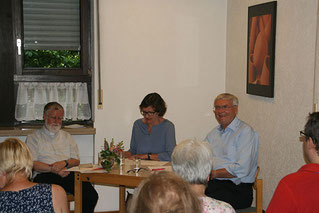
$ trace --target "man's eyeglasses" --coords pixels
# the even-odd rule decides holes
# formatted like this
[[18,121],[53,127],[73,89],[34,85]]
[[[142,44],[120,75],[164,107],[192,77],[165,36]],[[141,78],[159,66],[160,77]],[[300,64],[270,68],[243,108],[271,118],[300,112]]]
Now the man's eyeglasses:
[[309,137],[304,131],[300,131],[300,139],[299,137],[300,142],[306,142],[307,141]]
[[148,111],[141,111],[141,113],[143,116],[150,115],[148,116],[152,116],[157,112],[153,111],[154,112]]
[[309,137],[303,132],[305,131],[300,131],[300,137]]
[[48,118],[55,120],[63,120],[63,117],[58,117],[52,116],[48,116]]
[[215,111],[223,109],[221,110],[227,110],[235,106],[225,105],[221,105],[223,106],[214,106],[213,110]]

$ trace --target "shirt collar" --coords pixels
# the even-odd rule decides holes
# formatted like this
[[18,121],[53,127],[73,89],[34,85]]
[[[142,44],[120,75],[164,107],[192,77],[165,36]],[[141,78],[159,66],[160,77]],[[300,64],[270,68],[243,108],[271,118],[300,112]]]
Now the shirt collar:
[[59,132],[59,131],[56,133],[50,132],[45,126],[44,124],[42,128],[44,130],[45,134],[51,137],[52,138],[56,137],[56,136]]
[[233,120],[225,129],[225,130],[223,129],[222,125],[219,125],[218,130],[220,131],[227,131],[229,129],[233,131],[235,131],[237,129],[240,122],[240,121],[237,117],[237,115]]
[[308,163],[310,164],[306,164],[299,169],[299,171],[306,171],[319,173],[319,164],[313,163]]

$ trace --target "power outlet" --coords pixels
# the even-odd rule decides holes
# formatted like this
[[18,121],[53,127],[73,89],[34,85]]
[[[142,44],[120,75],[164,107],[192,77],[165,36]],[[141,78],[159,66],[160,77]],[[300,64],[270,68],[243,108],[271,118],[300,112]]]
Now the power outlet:
[[101,89],[97,91],[98,97],[98,102],[97,106],[98,110],[102,110],[103,108],[103,90]]

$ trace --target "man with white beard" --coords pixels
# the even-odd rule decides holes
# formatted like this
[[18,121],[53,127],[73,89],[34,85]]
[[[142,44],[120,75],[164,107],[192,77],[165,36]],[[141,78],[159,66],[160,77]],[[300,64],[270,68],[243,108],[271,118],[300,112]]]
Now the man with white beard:
[[[30,135],[27,136],[26,143],[31,151],[34,163],[33,167],[34,173],[34,182],[43,183],[57,184],[61,186],[69,193],[74,194],[74,173],[72,172],[64,171],[68,168],[80,165],[79,153],[77,145],[70,134],[62,130],[61,131],[62,122],[64,115],[64,109],[58,102],[50,102],[44,107],[43,118],[45,122],[44,126],[40,129],[36,130]],[[98,199],[98,194],[89,182],[83,182],[83,189],[82,212],[93,212]]]

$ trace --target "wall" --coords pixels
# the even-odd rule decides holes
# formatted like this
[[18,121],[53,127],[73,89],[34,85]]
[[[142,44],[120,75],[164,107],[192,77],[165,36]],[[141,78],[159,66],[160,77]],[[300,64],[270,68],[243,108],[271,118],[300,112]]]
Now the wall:
[[[99,2],[100,8],[100,21],[101,77],[104,103],[102,111],[95,108],[96,146],[96,153],[100,150],[103,143],[103,137],[109,140],[113,137],[117,141],[124,140],[126,150],[129,146],[133,121],[141,117],[138,106],[146,94],[156,91],[163,97],[169,107],[165,117],[175,124],[177,141],[187,138],[194,138],[203,139],[211,128],[217,124],[212,114],[212,100],[219,93],[225,91],[226,39],[226,17],[227,1],[220,0],[104,0]],[[118,188],[97,186],[100,198],[96,211],[118,209]],[[95,85],[95,98],[97,98],[97,85]],[[97,71],[95,70],[95,82],[97,83]]]
[[261,170],[260,177],[264,179],[264,208],[266,208],[280,179],[289,173],[294,172],[300,168],[304,163],[302,152],[302,143],[299,142],[299,131],[303,129],[307,115],[312,109],[313,95],[315,52],[315,47],[317,12],[318,4],[317,0],[277,0],[277,24],[276,47],[275,70],[275,94],[274,98],[265,98],[246,94],[246,65],[248,6],[266,2],[261,0],[229,0],[227,7],[227,45],[226,56],[227,60],[226,65],[226,91],[236,94],[239,98],[240,102],[239,109],[239,117],[251,124],[260,133],[259,163]]

